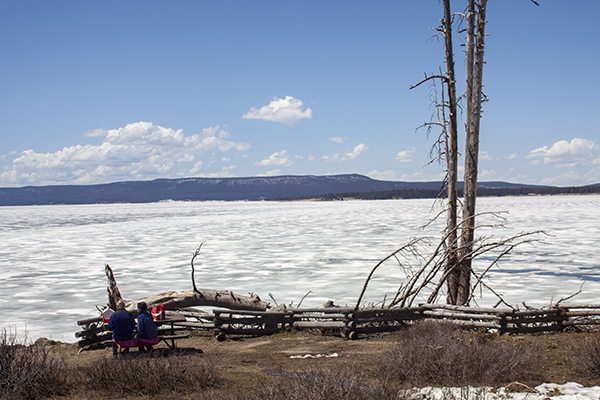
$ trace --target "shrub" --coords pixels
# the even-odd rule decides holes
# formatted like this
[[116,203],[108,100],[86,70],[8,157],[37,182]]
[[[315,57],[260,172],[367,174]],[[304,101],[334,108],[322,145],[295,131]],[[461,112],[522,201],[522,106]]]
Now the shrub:
[[17,334],[3,329],[0,333],[0,399],[4,400],[15,399],[36,399],[43,397],[65,394],[66,370],[63,360],[59,357],[48,347],[36,344],[27,344],[26,337],[22,342],[17,339]]
[[596,333],[582,342],[581,346],[578,352],[575,353],[573,361],[576,369],[587,376],[596,378],[600,377],[600,334]]
[[86,380],[85,384],[89,388],[107,396],[154,395],[167,392],[184,393],[190,393],[202,388],[214,386],[217,381],[217,376],[213,366],[192,356],[178,355],[171,355],[167,357],[155,357],[151,354],[147,355],[130,354],[126,357],[104,359],[98,363],[82,368],[82,373]]
[[533,359],[533,353],[520,343],[481,332],[463,331],[449,323],[433,321],[425,321],[416,324],[399,335],[396,349],[382,358],[377,373],[380,380],[387,381],[399,381],[416,386],[439,385],[451,386],[482,385],[492,386],[520,379],[528,373]]

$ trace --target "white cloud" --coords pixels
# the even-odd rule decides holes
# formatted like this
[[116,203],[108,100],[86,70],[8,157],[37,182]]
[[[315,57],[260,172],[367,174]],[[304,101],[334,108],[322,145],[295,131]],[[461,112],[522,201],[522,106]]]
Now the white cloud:
[[268,157],[264,159],[259,162],[255,162],[253,166],[273,166],[290,167],[294,163],[288,158],[288,154],[286,150],[282,150],[281,152],[276,152],[272,154]]
[[307,159],[308,161],[312,161],[314,160],[314,156],[311,154],[309,154]]
[[396,159],[400,162],[411,162],[413,159],[413,157],[417,150],[415,147],[411,147],[409,146],[402,150],[396,155]]
[[566,186],[581,185],[599,183],[600,181],[600,167],[595,167],[585,173],[578,173],[574,171],[568,171],[560,175],[553,177],[541,179],[538,184],[545,185],[555,185]]
[[280,169],[276,169],[267,172],[263,174],[258,174],[257,176],[267,177],[270,176],[276,176],[281,174],[281,170]]
[[269,104],[258,109],[253,107],[241,117],[245,119],[259,119],[277,122],[289,125],[293,125],[302,119],[312,119],[313,114],[310,108],[303,110],[303,102],[290,96],[287,96],[283,99],[275,98]]
[[490,161],[494,160],[491,156],[490,157],[487,151],[480,151],[479,154],[479,159],[484,160]]
[[498,180],[500,179],[500,175],[496,170],[490,169],[492,170],[482,170],[479,174],[479,179],[484,180]]
[[94,130],[89,130],[83,133],[82,136],[85,137],[106,137],[107,133],[107,131],[103,129],[92,129]]
[[366,175],[374,179],[383,180],[394,180],[396,176],[397,172],[393,170],[389,170],[383,171],[374,170],[370,172]]
[[331,138],[330,139],[330,140],[336,143],[343,143],[346,139],[347,141],[347,138],[337,137],[333,137]]
[[196,175],[202,168],[203,164],[199,158],[203,153],[213,151],[227,152],[231,150],[244,151],[251,147],[248,143],[228,141],[229,133],[217,126],[204,129],[201,133],[185,137],[182,131],[154,125],[150,122],[137,122],[118,129],[108,130],[102,143],[98,145],[78,145],[67,147],[53,153],[37,153],[31,149],[18,153],[0,176],[0,185],[42,185],[71,183],[76,184],[98,183],[132,179],[141,180],[162,177],[175,177]]
[[510,160],[518,158],[518,153],[515,152],[506,157],[506,159],[509,159]]
[[331,156],[323,156],[320,160],[327,162],[341,162],[349,160],[353,160],[357,158],[361,154],[369,148],[363,144],[365,143],[361,143],[352,150],[347,150],[341,153],[335,153]]
[[563,140],[556,142],[549,148],[545,146],[533,150],[525,157],[530,158],[543,159],[544,165],[553,165],[556,167],[568,168],[584,166],[588,166],[600,163],[600,147],[592,140],[575,138],[570,142]]
[[232,173],[236,167],[235,165],[230,165],[232,166],[223,167],[220,171],[216,172],[199,174],[198,177],[211,178],[217,178],[232,177],[236,176]]

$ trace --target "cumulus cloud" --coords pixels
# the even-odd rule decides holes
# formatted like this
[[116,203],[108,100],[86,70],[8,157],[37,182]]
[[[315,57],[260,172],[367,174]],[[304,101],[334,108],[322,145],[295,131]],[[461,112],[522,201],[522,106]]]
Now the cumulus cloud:
[[257,109],[253,107],[245,114],[241,117],[245,119],[260,119],[268,121],[272,121],[282,123],[288,125],[292,125],[303,119],[312,119],[313,115],[312,110],[309,108],[303,110],[304,103],[300,100],[294,98],[290,96],[286,96],[284,99],[276,98],[267,105]]
[[592,140],[578,138],[574,138],[570,142],[563,140],[556,142],[549,148],[545,146],[530,151],[526,158],[543,159],[544,165],[553,165],[556,167],[568,168],[585,166],[589,166],[595,164],[600,164],[600,147]]
[[0,185],[23,185],[28,184],[41,185],[70,183],[75,184],[97,183],[131,179],[151,179],[159,177],[175,177],[196,175],[204,166],[199,158],[204,152],[216,151],[225,152],[233,150],[246,151],[251,147],[248,143],[229,141],[230,133],[218,126],[207,128],[200,133],[189,136],[184,135],[182,131],[155,125],[141,121],[121,128],[109,130],[101,136],[98,129],[86,132],[87,137],[106,136],[100,145],[78,145],[67,147],[53,153],[38,153],[30,149],[15,155],[11,165],[6,166],[0,176]]
[[255,162],[253,166],[271,166],[290,167],[294,163],[288,157],[288,153],[285,149],[280,152],[276,152],[270,155],[269,157],[265,158],[259,162]]
[[394,180],[396,176],[397,172],[393,170],[389,170],[383,171],[373,170],[366,175],[370,177],[371,178],[381,180]]
[[347,141],[347,138],[337,137],[333,137],[331,138],[330,139],[330,140],[336,143],[343,143],[346,139]]
[[413,157],[417,150],[415,147],[406,147],[405,149],[400,151],[396,156],[396,160],[400,162],[411,162],[413,159]]
[[490,161],[494,160],[488,153],[487,151],[480,151],[479,154],[479,159],[484,160]]
[[506,157],[506,159],[509,159],[510,160],[518,158],[518,153],[515,152]]
[[500,179],[500,175],[496,170],[492,169],[490,170],[484,170],[480,172],[479,177],[482,180],[498,180]]
[[361,143],[352,150],[347,150],[341,153],[335,153],[331,156],[323,156],[320,160],[327,162],[341,162],[356,159],[359,155],[368,150],[368,147],[363,144],[365,143]]

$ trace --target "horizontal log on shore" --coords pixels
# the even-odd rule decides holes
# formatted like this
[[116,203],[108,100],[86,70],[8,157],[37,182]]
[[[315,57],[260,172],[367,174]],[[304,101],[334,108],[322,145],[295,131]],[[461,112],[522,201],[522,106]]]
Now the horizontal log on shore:
[[401,315],[417,313],[422,312],[429,308],[422,307],[418,307],[396,308],[381,308],[373,309],[375,308],[363,309],[358,309],[353,312],[354,316],[357,317],[369,316],[378,315]]
[[557,308],[564,309],[578,309],[585,308],[600,309],[600,304],[562,304],[557,306]]
[[295,313],[291,316],[295,319],[305,318],[316,319],[342,319],[347,318],[350,314],[309,314],[299,313]]
[[293,321],[291,318],[277,317],[215,317],[214,322],[215,325],[224,324],[237,324],[250,325],[265,324],[286,323],[290,323]]
[[505,316],[510,317],[514,317],[534,316],[545,315],[551,315],[560,314],[564,312],[563,310],[554,308],[556,309],[542,309],[536,310],[516,311]]
[[295,314],[296,313],[348,313],[356,311],[354,308],[342,307],[326,307],[328,308],[322,307],[324,308],[288,308],[287,310]]
[[565,315],[570,316],[600,316],[600,311],[567,311],[566,310]]
[[77,324],[81,326],[99,322],[103,321],[101,320],[103,319],[99,316],[95,317],[89,318],[83,320],[77,321]]
[[385,322],[392,321],[408,321],[422,319],[424,316],[419,313],[413,313],[411,314],[389,315],[378,316],[354,318],[353,320],[356,324],[369,323]]
[[94,335],[81,340],[78,343],[79,347],[83,347],[96,343],[107,341],[112,339],[112,332],[107,332],[100,335]]
[[214,318],[214,314],[207,312],[201,312],[179,311],[173,314],[183,316],[187,318],[193,318],[200,319],[211,320]]
[[[468,328],[478,328],[495,329],[499,329],[502,327],[498,324],[487,322],[468,321],[456,320],[444,320],[448,323],[449,323],[463,327]],[[429,319],[425,319],[431,321],[435,321],[437,320]]]
[[222,314],[237,315],[263,316],[290,316],[293,314],[288,311],[259,311],[253,310],[231,309],[214,309],[213,314],[218,317]]
[[595,325],[600,325],[600,320],[595,319],[597,320],[569,320],[564,322],[563,325],[566,326],[576,326]]
[[202,330],[203,329],[213,329],[215,325],[213,322],[196,322],[186,321],[188,322],[184,322],[178,323],[175,325],[187,328],[198,329]]
[[425,309],[431,310],[434,309],[442,309],[462,312],[471,313],[476,313],[499,314],[506,314],[513,313],[514,310],[507,308],[478,308],[474,307],[460,306],[441,304],[420,304],[419,306]]
[[428,317],[443,318],[470,319],[490,320],[495,321],[500,321],[503,317],[496,315],[483,314],[461,313],[454,313],[438,311],[433,310],[431,311],[426,311],[422,314]]
[[295,321],[293,324],[293,329],[301,330],[302,329],[341,329],[347,326],[345,323],[341,321]]
[[565,321],[569,318],[559,315],[544,315],[542,316],[533,317],[527,318],[508,318],[506,319],[508,323],[517,324],[522,324],[543,323],[548,323],[560,321]]

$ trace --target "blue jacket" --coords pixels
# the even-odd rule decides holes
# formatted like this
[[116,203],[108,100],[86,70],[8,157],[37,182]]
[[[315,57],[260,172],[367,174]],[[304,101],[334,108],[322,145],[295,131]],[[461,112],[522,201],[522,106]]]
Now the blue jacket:
[[137,324],[138,338],[151,339],[157,336],[158,334],[157,328],[154,322],[153,318],[149,312],[145,311],[139,313],[137,319]]
[[132,315],[124,308],[120,308],[109,318],[108,328],[113,330],[113,339],[118,340],[127,340],[133,337],[133,330],[135,326],[135,321]]

